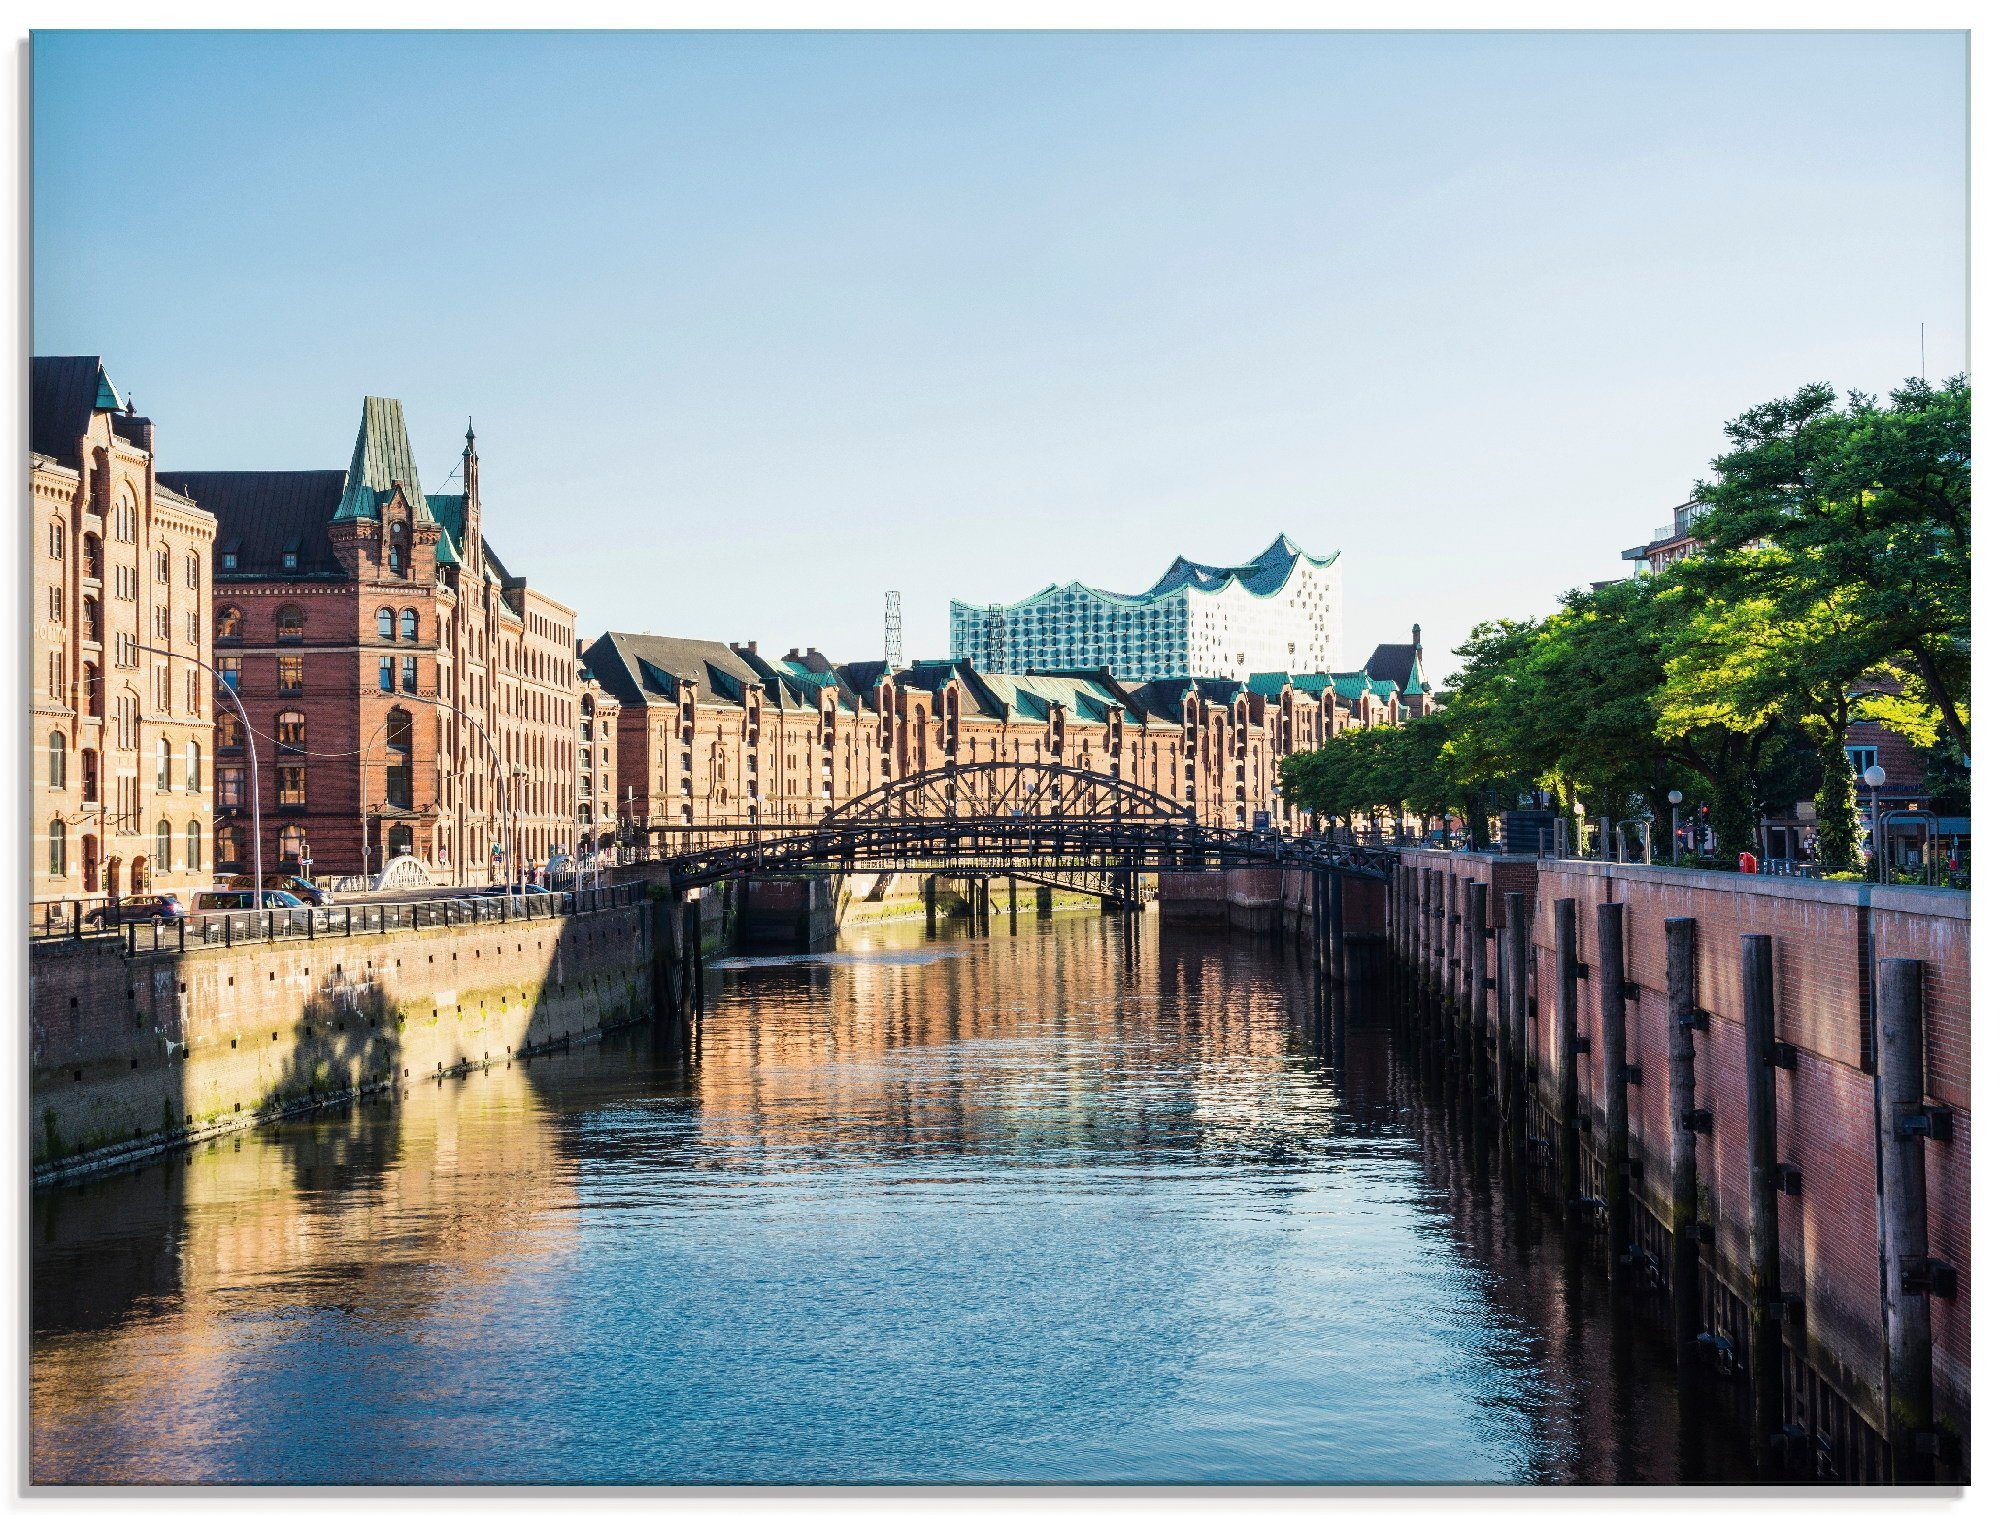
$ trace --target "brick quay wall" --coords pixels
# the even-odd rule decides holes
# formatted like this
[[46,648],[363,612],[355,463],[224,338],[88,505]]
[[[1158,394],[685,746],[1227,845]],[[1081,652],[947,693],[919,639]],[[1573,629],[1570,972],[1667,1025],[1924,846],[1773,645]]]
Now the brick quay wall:
[[[32,1161],[38,1183],[148,1157],[223,1133],[400,1083],[514,1057],[651,1015],[654,931],[651,905],[644,901],[586,914],[393,930],[381,933],[132,953],[115,937],[36,943],[30,953]],[[723,902],[711,896],[703,915],[717,914]]]
[[[1534,1153],[1553,1166],[1563,1138],[1556,901],[1575,902],[1575,1063],[1579,1194],[1563,1197],[1590,1212],[1618,1197],[1607,1173],[1614,1079],[1622,1088],[1629,1126],[1629,1233],[1636,1247],[1633,1272],[1661,1289],[1673,1229],[1671,1063],[1666,921],[1694,921],[1694,1104],[1706,1115],[1695,1144],[1704,1325],[1741,1373],[1754,1295],[1749,1073],[1742,938],[1769,937],[1775,1017],[1776,1224],[1785,1435],[1812,1446],[1823,1471],[1871,1482],[1887,1476],[1889,1307],[1909,1308],[1894,1257],[1885,1262],[1877,1067],[1880,964],[1895,957],[1921,962],[1922,1102],[1948,1118],[1920,1141],[1928,1255],[1956,1276],[1927,1295],[1934,1418],[1916,1443],[1963,1469],[1970,1397],[1969,897],[1962,892],[1408,849],[1391,895],[1391,946],[1459,1019],[1498,1025],[1506,894],[1522,894],[1529,923],[1526,1087]],[[1608,972],[1622,981],[1626,1071],[1608,1066],[1601,986]],[[1622,906],[1623,964],[1600,961],[1599,906]],[[1469,932],[1473,884],[1485,884],[1488,933]],[[1472,1004],[1483,980],[1484,1010]]]

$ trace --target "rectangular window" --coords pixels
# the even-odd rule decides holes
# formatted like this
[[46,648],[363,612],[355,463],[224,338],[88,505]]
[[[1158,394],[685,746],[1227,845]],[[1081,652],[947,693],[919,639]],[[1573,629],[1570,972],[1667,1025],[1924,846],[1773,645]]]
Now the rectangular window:
[[240,808],[246,803],[245,774],[243,769],[235,767],[220,767],[216,773],[216,801],[218,805],[227,808]]
[[191,611],[186,614],[185,638],[189,645],[198,645],[200,640],[200,617],[198,612]]
[[1868,768],[1878,763],[1878,748],[1871,746],[1852,746],[1847,748],[1847,753],[1854,770],[1857,780],[1861,779]]
[[217,669],[224,683],[232,690],[239,688],[242,660],[240,656],[226,656],[216,659]]
[[401,686],[405,692],[415,693],[418,688],[418,659],[412,656],[407,656],[402,659]]
[[58,585],[49,587],[48,619],[53,622],[61,622],[64,618],[64,589]]
[[277,804],[286,807],[303,807],[306,802],[306,768],[301,765],[280,765],[277,770]]
[[283,655],[278,658],[278,678],[280,691],[295,692],[303,690],[304,678],[303,673],[305,659],[300,655]]
[[380,691],[394,692],[394,661],[393,657],[383,656],[378,661],[378,678]]
[[411,769],[405,765],[395,765],[386,769],[386,798],[389,806],[408,810],[412,804],[412,782]]
[[220,567],[226,571],[233,571],[237,569],[238,563],[238,553],[232,550],[222,552],[220,559]]

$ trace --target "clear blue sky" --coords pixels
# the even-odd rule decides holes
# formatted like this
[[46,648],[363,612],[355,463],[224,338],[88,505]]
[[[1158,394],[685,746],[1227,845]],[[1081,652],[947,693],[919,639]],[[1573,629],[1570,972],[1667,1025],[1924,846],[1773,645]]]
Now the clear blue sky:
[[34,351],[96,352],[160,425],[166,467],[344,467],[364,392],[404,400],[429,490],[446,486],[468,412],[479,425],[488,533],[508,563],[578,609],[584,634],[627,628],[879,657],[882,591],[901,588],[910,655],[945,652],[947,599],[1013,599],[1061,578],[1137,590],[1176,554],[1237,562],[1284,529],[1313,550],[1345,553],[1349,662],[1419,620],[1436,655],[1482,618],[1540,612],[1564,586],[1622,573],[1619,550],[1649,538],[1720,446],[1724,418],[1811,379],[1880,391],[1916,370],[1923,321],[1933,377],[1965,367],[1965,48],[1960,34],[38,34],[34,46]]

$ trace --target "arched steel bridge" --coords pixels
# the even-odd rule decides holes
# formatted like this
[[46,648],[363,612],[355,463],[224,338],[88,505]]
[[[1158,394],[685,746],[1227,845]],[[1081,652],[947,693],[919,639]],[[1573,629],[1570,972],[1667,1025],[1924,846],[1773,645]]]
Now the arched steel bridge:
[[1058,765],[999,762],[948,764],[876,788],[831,811],[817,825],[754,831],[747,838],[657,854],[676,890],[758,874],[949,869],[1044,874],[1122,867],[1136,872],[1185,871],[1260,865],[1302,867],[1387,881],[1396,865],[1392,853],[1317,836],[1293,837],[1274,831],[1199,825],[1189,810],[1138,784],[1091,770]]

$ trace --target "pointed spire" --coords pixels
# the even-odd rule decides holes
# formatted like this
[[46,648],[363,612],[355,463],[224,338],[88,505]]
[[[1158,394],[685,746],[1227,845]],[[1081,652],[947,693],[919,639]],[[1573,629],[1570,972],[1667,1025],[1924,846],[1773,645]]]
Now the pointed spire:
[[474,455],[476,451],[475,444],[475,437],[472,419],[469,415],[465,437],[466,444],[465,451],[466,455]]
[[400,402],[394,398],[365,396],[363,414],[336,519],[380,518],[380,507],[400,485],[417,521],[427,522],[432,518],[422,489]]

